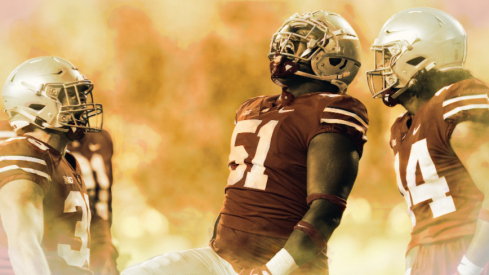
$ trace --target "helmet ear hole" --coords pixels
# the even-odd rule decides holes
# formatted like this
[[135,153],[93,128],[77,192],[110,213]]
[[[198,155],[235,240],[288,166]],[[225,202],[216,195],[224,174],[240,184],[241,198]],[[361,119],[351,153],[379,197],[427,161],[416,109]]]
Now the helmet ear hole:
[[341,63],[342,59],[340,58],[329,58],[329,61],[330,65],[335,66],[339,65]]
[[30,103],[29,108],[33,109],[37,111],[39,111],[45,108],[45,105],[39,104],[31,104]]
[[419,64],[423,61],[425,60],[425,58],[421,56],[414,58],[406,62],[408,64],[413,66],[417,66]]

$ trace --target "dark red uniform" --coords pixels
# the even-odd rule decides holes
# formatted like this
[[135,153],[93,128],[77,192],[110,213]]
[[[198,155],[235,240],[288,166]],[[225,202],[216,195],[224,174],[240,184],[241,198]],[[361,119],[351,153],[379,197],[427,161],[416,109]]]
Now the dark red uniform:
[[112,165],[113,145],[111,137],[107,131],[104,130],[100,133],[89,133],[80,141],[74,141],[68,146],[68,150],[74,155],[79,163],[89,196],[92,214],[91,237],[91,242],[92,246],[91,251],[91,268],[95,274],[101,273],[106,265],[112,265],[113,274],[119,274],[115,269],[116,265],[116,260],[118,255],[117,251],[113,245],[110,231],[112,210],[111,205],[111,188],[113,180],[112,173]]
[[[14,275],[13,269],[8,255],[8,246],[7,237],[2,225],[1,220],[0,221],[0,274],[7,275]],[[8,120],[2,120],[0,123],[0,143],[8,139],[16,136],[15,132],[12,129],[10,125]]]
[[[361,155],[366,138],[368,120],[366,109],[362,103],[351,96],[327,93],[313,93],[302,95],[294,99],[292,95],[284,92],[280,95],[256,97],[247,101],[237,110],[234,132],[232,136],[229,163],[230,173],[216,238],[211,245],[219,255],[231,263],[236,270],[263,265],[275,255],[283,246],[296,225],[302,218],[309,208],[306,202],[307,192],[307,154],[310,141],[319,133],[341,133],[352,139]],[[315,274],[327,270],[325,251],[314,260],[298,269],[294,274],[306,273]]]
[[90,239],[89,229],[91,216],[88,199],[88,195],[81,176],[80,168],[76,164],[75,158],[68,153],[63,158],[58,151],[46,144],[31,137],[19,137],[10,139],[0,144],[0,187],[12,181],[20,179],[30,180],[38,184],[44,192],[43,206],[44,222],[44,233],[41,245],[49,265],[52,274],[69,274],[77,275],[93,274],[89,269]]
[[[479,191],[465,168],[452,149],[450,143],[450,138],[454,128],[459,123],[465,121],[480,121],[489,119],[489,103],[487,86],[475,79],[469,79],[455,83],[438,91],[435,96],[421,106],[413,118],[407,112],[398,118],[393,125],[391,131],[391,146],[395,155],[395,167],[398,177],[398,187],[408,203],[408,212],[413,222],[412,238],[407,250],[417,246],[436,244],[444,242],[448,243],[474,234],[478,215],[484,195]],[[446,245],[446,249],[454,250],[447,247],[456,247],[457,251],[430,251],[435,254],[428,262],[434,266],[418,266],[416,261],[411,274],[455,274],[456,268],[465,252],[467,245],[462,240],[458,245]]]

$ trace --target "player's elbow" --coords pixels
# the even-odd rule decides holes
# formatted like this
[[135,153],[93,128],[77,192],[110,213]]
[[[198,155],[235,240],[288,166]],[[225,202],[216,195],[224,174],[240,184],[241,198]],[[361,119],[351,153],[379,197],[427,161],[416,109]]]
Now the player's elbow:
[[337,206],[332,204],[325,200],[315,200],[311,205],[309,212],[309,214],[312,214],[311,220],[318,226],[316,227],[323,229],[322,231],[326,231],[331,232],[336,229],[339,225],[341,221],[342,216],[342,212]]
[[321,218],[321,227],[323,227],[331,231],[335,229],[339,226],[341,221],[341,217],[337,216],[326,216]]

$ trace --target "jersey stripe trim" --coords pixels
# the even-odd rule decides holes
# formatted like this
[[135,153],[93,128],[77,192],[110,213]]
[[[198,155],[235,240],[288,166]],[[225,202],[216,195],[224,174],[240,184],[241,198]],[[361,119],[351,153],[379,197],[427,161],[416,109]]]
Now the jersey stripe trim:
[[336,108],[326,107],[323,112],[327,112],[336,113],[353,117],[354,118],[361,123],[364,127],[368,129],[368,126],[362,118],[356,114],[355,113],[339,109]]
[[462,96],[450,99],[443,102],[443,107],[444,107],[452,103],[464,100],[479,99],[489,99],[487,94],[482,94],[484,95],[478,95]]
[[489,109],[489,104],[471,104],[473,105],[469,105],[458,107],[449,112],[445,113],[443,117],[445,119],[461,111],[475,109]]
[[322,122],[333,124],[341,124],[352,127],[361,132],[362,132],[364,135],[366,131],[367,130],[362,127],[354,123],[348,121],[337,119],[326,119],[322,118],[321,121]]
[[1,158],[0,156],[0,161],[9,160],[13,160],[26,161],[33,162],[45,165],[47,166],[45,160],[37,158],[22,156],[2,156]]
[[12,165],[10,166],[5,166],[7,167],[0,168],[0,173],[17,169],[20,169],[26,172],[27,172],[41,176],[51,181],[51,177],[48,174],[41,171],[29,168],[23,168],[16,165]]
[[5,142],[9,142],[15,140],[27,139],[25,138],[27,137],[14,137],[10,138],[6,140],[5,141]]
[[0,131],[0,138],[12,138],[16,136],[15,132],[11,131]]
[[438,96],[445,91],[449,89],[450,89],[453,84],[452,84],[448,86],[446,86],[442,88],[438,91],[436,92],[435,96]]

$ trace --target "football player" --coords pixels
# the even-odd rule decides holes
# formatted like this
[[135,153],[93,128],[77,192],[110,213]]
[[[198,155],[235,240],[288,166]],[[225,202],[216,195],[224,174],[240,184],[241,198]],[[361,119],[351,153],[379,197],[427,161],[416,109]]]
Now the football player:
[[112,222],[112,210],[111,203],[112,197],[111,188],[113,180],[112,173],[112,165],[113,143],[110,135],[105,129],[100,133],[87,133],[85,137],[79,141],[74,141],[68,145],[68,149],[76,158],[80,166],[89,197],[92,216],[90,231],[91,235],[90,263],[91,269],[95,274],[108,275],[113,275],[118,274],[116,262],[118,255],[117,251],[113,244],[110,230]]
[[[112,166],[113,144],[110,134],[105,130],[100,133],[87,133],[83,140],[70,142],[67,148],[77,160],[79,164],[89,197],[92,219],[90,225],[91,238],[90,261],[91,270],[96,274],[118,274],[116,262],[118,252],[112,243],[112,239],[110,230],[112,222],[111,193],[112,179]],[[7,238],[0,220],[0,274],[13,274],[13,270],[8,255],[8,245]],[[8,120],[4,120],[0,122],[0,143],[8,139],[16,136]]]
[[[118,274],[116,262],[118,252],[112,243],[112,239],[110,229],[112,222],[111,193],[112,179],[112,166],[113,144],[110,135],[105,129],[100,133],[87,133],[85,137],[80,141],[73,141],[68,145],[68,149],[71,153],[78,161],[87,190],[89,196],[90,208],[92,215],[90,226],[91,239],[90,260],[90,266],[92,271],[96,274],[108,275]],[[7,237],[0,222],[0,274],[14,274],[8,254],[8,246]],[[0,121],[0,142],[16,136],[8,120]]]
[[102,105],[93,102],[92,92],[93,84],[82,75],[75,66],[62,58],[49,56],[31,59],[18,66],[8,77],[2,92],[5,107],[11,125],[19,136],[4,141],[0,146],[0,214],[4,230],[8,239],[8,254],[15,274],[94,274],[89,270],[90,240],[90,211],[88,195],[81,176],[80,168],[72,155],[66,152],[67,144],[71,141],[80,139],[88,132],[100,132],[102,124]]
[[462,26],[455,18],[440,10],[424,7],[405,10],[391,17],[382,28],[372,47],[375,53],[374,70],[367,72],[370,91],[375,98],[381,98],[387,106],[402,105],[406,110],[392,125],[390,143],[395,156],[395,167],[399,190],[406,200],[413,226],[406,256],[406,274],[457,274],[487,274],[487,263],[489,259],[489,186],[487,182],[489,175],[487,164],[489,160],[489,110],[488,87],[463,67],[466,54],[466,34]]
[[225,190],[225,198],[210,246],[206,248],[168,253],[127,269],[123,274],[270,274],[276,275],[291,274],[328,274],[326,243],[340,222],[350,192],[357,174],[358,164],[366,138],[368,125],[367,110],[361,102],[344,93],[360,68],[360,43],[354,30],[339,14],[323,11],[315,11],[291,16],[273,36],[269,54],[272,80],[283,88],[281,94],[253,98],[243,103],[237,110],[229,160],[230,173]]
[[[8,245],[7,236],[4,230],[0,219],[0,274],[5,275],[15,275],[8,255]],[[0,143],[1,143],[10,138],[16,137],[15,133],[10,125],[8,120],[2,120],[0,123]]]

